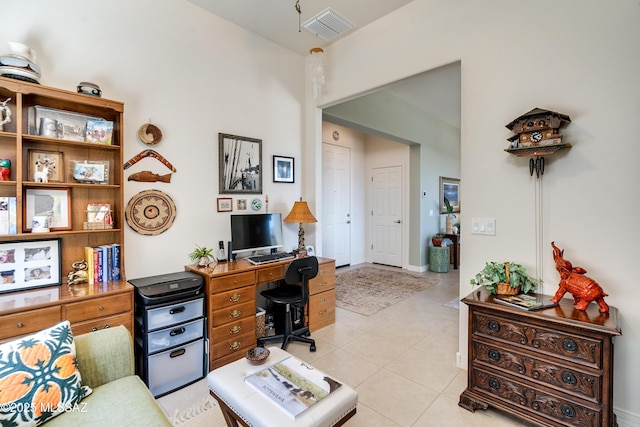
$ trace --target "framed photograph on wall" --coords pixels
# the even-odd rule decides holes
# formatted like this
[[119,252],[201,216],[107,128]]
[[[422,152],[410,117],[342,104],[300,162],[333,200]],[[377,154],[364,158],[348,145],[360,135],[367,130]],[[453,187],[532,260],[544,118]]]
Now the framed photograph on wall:
[[262,140],[234,135],[219,133],[219,194],[226,194],[241,193],[252,194],[262,194]]
[[294,183],[294,157],[277,156],[273,155],[273,182]]
[[28,175],[28,180],[36,182],[63,182],[64,165],[63,162],[63,153],[55,151],[33,150],[29,150]]
[[232,211],[232,198],[217,198],[217,211],[220,212],[228,212]]
[[440,214],[446,214],[447,212],[446,206],[444,202],[445,196],[449,201],[453,208],[453,213],[460,213],[460,179],[455,178],[443,177],[442,176],[439,178],[440,184],[440,195],[439,199],[440,207]]
[[0,243],[0,293],[10,292],[18,290],[40,287],[61,285],[61,254],[60,239],[48,239],[44,240],[14,241]]
[[49,227],[52,231],[71,230],[72,226],[70,205],[71,193],[71,188],[26,188],[24,198],[23,221],[23,231],[30,233],[34,216],[45,216],[49,218]]

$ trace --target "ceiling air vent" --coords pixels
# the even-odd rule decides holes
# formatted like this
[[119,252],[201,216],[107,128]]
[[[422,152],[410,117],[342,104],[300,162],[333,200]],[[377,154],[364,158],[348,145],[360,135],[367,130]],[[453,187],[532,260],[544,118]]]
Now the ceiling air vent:
[[307,30],[326,41],[329,41],[338,36],[352,29],[354,25],[331,8],[328,8],[305,22],[302,27]]

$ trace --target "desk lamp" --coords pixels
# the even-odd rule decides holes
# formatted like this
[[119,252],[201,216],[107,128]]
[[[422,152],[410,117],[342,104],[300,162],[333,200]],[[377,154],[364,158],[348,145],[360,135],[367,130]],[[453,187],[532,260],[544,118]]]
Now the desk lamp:
[[302,226],[303,223],[313,223],[318,221],[311,212],[306,202],[302,201],[302,197],[299,201],[295,201],[292,209],[283,222],[299,223],[298,242],[298,248],[293,252],[299,255],[306,255],[306,250],[304,238],[304,230]]

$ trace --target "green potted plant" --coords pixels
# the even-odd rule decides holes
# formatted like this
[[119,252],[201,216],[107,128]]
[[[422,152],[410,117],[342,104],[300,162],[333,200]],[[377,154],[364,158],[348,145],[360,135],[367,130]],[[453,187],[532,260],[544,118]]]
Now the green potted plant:
[[445,234],[443,233],[436,233],[432,238],[432,242],[434,246],[441,246],[443,238],[445,237]]
[[449,234],[453,234],[453,219],[455,218],[455,214],[452,213],[454,209],[449,200],[447,197],[444,197],[444,202],[447,213],[446,220],[446,232]]
[[496,262],[487,262],[484,268],[469,282],[473,285],[484,286],[493,294],[509,294],[528,293],[541,283],[541,279],[536,279],[528,275],[524,266],[511,262],[500,263]]
[[196,245],[196,247],[189,255],[189,259],[195,262],[195,265],[199,267],[204,267],[208,266],[211,262],[215,261],[215,257],[213,255],[213,249],[202,247]]

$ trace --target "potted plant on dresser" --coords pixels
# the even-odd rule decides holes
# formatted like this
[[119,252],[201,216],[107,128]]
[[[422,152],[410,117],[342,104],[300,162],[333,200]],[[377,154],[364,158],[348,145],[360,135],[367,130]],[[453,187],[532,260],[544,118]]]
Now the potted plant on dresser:
[[211,262],[215,261],[213,254],[213,249],[209,248],[203,247],[196,245],[196,247],[189,255],[189,259],[194,262],[196,266],[201,267],[207,267]]
[[496,262],[487,262],[482,270],[476,274],[474,279],[471,279],[470,283],[475,286],[485,286],[492,294],[511,295],[522,293],[526,294],[535,289],[537,285],[541,283],[541,281],[532,277],[526,273],[526,268],[520,264],[509,262],[500,263]]

